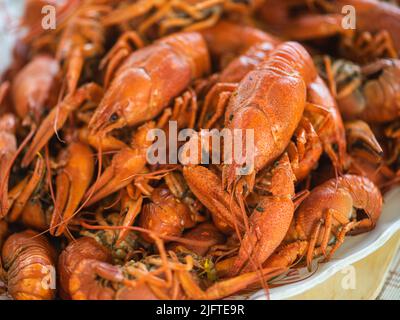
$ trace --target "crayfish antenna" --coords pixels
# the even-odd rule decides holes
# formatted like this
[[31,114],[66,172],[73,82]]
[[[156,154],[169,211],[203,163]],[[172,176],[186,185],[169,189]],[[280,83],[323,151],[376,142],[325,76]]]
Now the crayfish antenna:
[[294,204],[294,209],[296,210],[305,199],[309,196],[310,192],[309,190],[303,190],[294,195],[294,198],[293,196],[292,200]]

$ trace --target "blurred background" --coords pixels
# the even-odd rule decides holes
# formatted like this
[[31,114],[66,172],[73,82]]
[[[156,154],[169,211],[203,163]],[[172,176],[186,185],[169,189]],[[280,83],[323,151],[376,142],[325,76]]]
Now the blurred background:
[[0,73],[5,69],[9,62],[10,57],[10,53],[17,32],[20,32],[18,26],[18,20],[22,10],[25,0],[0,0],[0,41],[1,45],[0,58]]

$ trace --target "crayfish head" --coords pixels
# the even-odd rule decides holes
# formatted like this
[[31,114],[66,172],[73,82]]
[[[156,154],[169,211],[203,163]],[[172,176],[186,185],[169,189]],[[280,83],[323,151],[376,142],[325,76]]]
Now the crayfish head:
[[92,117],[89,123],[89,128],[91,135],[95,135],[104,136],[108,133],[115,129],[122,128],[126,126],[127,122],[122,111],[122,107],[119,103],[115,103],[110,105],[104,99],[98,107]]
[[105,94],[103,99],[93,115],[89,124],[89,128],[93,134],[100,133],[105,134],[115,129],[122,128],[128,125],[133,126],[151,119],[157,115],[159,110],[156,107],[159,96],[152,90],[153,86],[150,78],[145,71],[136,69],[128,69],[120,74],[114,80]]
[[301,204],[296,212],[295,221],[295,227],[303,239],[309,239],[315,230],[316,223],[317,224],[319,220],[325,222],[329,213],[333,214],[332,228],[335,230],[339,230],[354,214],[354,202],[349,192],[343,188],[335,186],[335,179],[332,179],[312,190],[310,194]]

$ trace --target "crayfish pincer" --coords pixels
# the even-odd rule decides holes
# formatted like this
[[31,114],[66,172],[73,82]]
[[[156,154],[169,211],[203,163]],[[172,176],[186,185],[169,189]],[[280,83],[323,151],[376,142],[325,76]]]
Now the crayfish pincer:
[[53,248],[45,237],[32,230],[27,230],[23,232],[12,234],[5,242],[2,252],[2,259],[4,264],[4,268],[7,273],[6,278],[8,294],[17,300],[44,300],[53,299],[55,295],[55,288],[52,284],[55,280],[55,252]]

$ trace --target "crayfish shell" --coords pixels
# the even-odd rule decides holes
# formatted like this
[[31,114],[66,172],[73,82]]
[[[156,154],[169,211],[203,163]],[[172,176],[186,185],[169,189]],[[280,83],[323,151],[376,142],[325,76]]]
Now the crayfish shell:
[[46,237],[32,230],[29,230],[11,235],[5,242],[2,252],[2,256],[4,267],[7,272],[7,284],[8,292],[15,300],[49,300],[54,298],[55,294],[55,252]]

